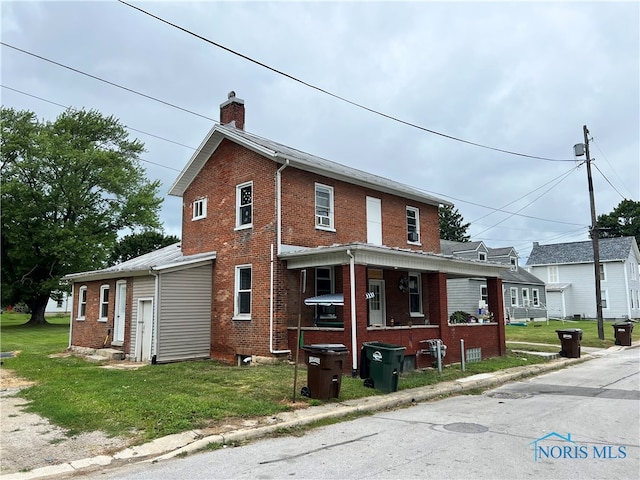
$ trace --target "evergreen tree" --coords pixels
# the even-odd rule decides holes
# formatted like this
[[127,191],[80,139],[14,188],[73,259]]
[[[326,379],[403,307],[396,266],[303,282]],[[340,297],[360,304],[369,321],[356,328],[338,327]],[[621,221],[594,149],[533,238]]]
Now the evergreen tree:
[[467,232],[467,231],[471,223],[463,223],[463,217],[454,206],[440,206],[439,213],[440,239],[453,241],[464,242],[470,241],[470,237]]

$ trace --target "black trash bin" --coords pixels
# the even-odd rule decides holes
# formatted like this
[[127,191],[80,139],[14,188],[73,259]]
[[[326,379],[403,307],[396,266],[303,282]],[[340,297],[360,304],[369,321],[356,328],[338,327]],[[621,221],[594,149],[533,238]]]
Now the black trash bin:
[[625,346],[631,346],[632,342],[632,338],[633,324],[630,322],[621,322],[613,325],[615,338],[615,344]]
[[561,341],[561,350],[559,354],[564,357],[571,358],[580,358],[581,354],[581,349],[582,329],[563,329],[561,330],[556,330],[558,336]]
[[398,380],[404,358],[405,347],[401,346],[377,342],[364,342],[361,358],[362,363],[360,376],[364,379],[364,385],[388,393],[397,391],[398,387]]
[[314,344],[310,345],[305,345],[301,348],[305,351],[305,360],[307,367],[307,386],[303,387],[301,394],[314,399],[325,400],[339,397],[344,364],[348,351],[345,345],[341,344]]

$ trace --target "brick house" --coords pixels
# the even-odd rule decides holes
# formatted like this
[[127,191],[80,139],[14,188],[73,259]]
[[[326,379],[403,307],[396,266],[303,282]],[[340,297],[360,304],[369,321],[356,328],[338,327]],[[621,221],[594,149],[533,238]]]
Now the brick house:
[[[508,266],[440,255],[438,207],[449,203],[412,187],[342,165],[244,131],[245,103],[232,92],[220,108],[221,124],[212,128],[171,187],[169,194],[183,198],[182,241],[167,258],[156,251],[107,270],[69,275],[76,293],[85,286],[86,314],[81,322],[72,315],[71,346],[86,343],[84,330],[95,331],[102,284],[108,280],[110,289],[122,286],[122,339],[115,346],[134,359],[141,340],[134,327],[140,320],[140,294],[147,298],[152,316],[147,351],[157,362],[177,360],[163,355],[167,342],[179,350],[205,337],[209,347],[206,353],[201,344],[192,358],[204,356],[235,364],[249,357],[255,360],[292,358],[298,342],[298,322],[304,343],[343,343],[350,350],[349,372],[357,372],[362,342],[377,341],[405,346],[406,370],[432,364],[425,341],[440,338],[448,348],[446,362],[461,361],[460,340],[464,339],[466,348],[481,349],[483,358],[505,354],[503,302],[501,274]],[[486,278],[489,310],[496,312],[492,323],[449,326],[447,308],[447,278]],[[106,332],[117,318],[108,318],[98,333],[91,333],[91,344],[114,345]],[[74,312],[78,312],[78,294],[74,294]],[[201,310],[193,314],[195,303]],[[114,302],[111,312],[119,310]]]

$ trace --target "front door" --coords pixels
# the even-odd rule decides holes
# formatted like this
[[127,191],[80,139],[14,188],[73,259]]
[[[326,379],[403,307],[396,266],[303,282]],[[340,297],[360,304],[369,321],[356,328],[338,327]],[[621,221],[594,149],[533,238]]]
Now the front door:
[[125,327],[126,305],[126,281],[118,281],[116,285],[115,312],[113,339],[112,345],[122,346],[124,343]]
[[149,362],[151,359],[151,352],[153,325],[153,301],[150,299],[140,299],[138,303],[137,326],[136,332],[135,361],[142,362]]
[[376,325],[381,326],[385,325],[385,307],[384,284],[384,280],[377,280],[370,279],[368,291],[374,294],[373,297],[368,300],[369,308],[369,322],[372,327]]

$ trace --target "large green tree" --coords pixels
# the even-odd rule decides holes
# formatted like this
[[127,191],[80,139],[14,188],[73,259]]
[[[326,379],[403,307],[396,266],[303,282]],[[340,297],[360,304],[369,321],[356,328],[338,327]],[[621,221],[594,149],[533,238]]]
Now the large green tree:
[[51,293],[59,288],[61,278],[66,274],[103,267],[117,240],[118,232],[128,229],[159,227],[158,213],[162,200],[158,195],[159,183],[148,180],[138,158],[144,146],[139,140],[129,140],[125,127],[116,118],[103,116],[97,111],[67,110],[52,121],[39,121],[33,112],[4,108],[0,110],[1,138],[0,164],[2,209],[1,216],[2,302],[4,306],[24,301],[31,311],[30,323],[46,323],[44,312]]
[[461,242],[466,242],[470,241],[470,235],[467,233],[470,223],[464,223],[463,217],[454,206],[450,205],[448,206],[440,206],[438,214],[439,212],[440,239]]
[[640,201],[634,201],[626,199],[621,201],[615,209],[611,213],[599,215],[596,222],[598,230],[598,234],[599,238],[634,236],[640,246]]
[[138,233],[134,233],[119,239],[114,248],[109,259],[109,263],[120,263],[139,256],[167,246],[171,245],[180,241],[179,237],[172,235],[168,235],[156,230],[148,230]]

